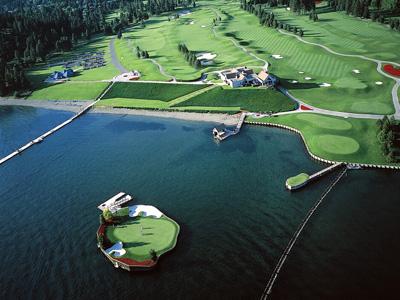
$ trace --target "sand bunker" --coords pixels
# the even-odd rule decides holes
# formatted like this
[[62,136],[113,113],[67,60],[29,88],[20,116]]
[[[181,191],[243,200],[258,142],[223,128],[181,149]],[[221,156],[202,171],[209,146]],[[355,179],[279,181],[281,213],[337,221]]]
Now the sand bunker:
[[300,71],[297,73],[301,74],[304,74],[304,71]]
[[202,60],[213,60],[217,55],[212,53],[206,52],[202,52],[204,53],[199,53],[196,55],[197,59]]
[[129,206],[129,216],[131,217],[135,217],[141,215],[142,215],[145,217],[152,216],[156,218],[160,218],[163,214],[163,213],[153,206],[145,205],[135,205],[133,206]]
[[376,81],[375,84],[378,85],[382,85],[384,83],[380,81]]
[[124,250],[122,242],[119,241],[111,247],[105,250],[105,251],[108,255],[112,255],[111,254],[116,257],[120,257],[124,255],[126,252],[125,248]]
[[201,25],[202,28],[208,27],[205,25]]
[[294,80],[290,81],[294,84],[298,83],[298,81]]
[[282,59],[283,57],[281,55],[275,54],[271,56],[274,58],[277,59]]
[[309,77],[306,77],[303,79],[307,80],[311,80],[313,78]]
[[352,72],[356,74],[360,74],[360,70],[356,69],[352,70]]
[[329,87],[332,85],[328,83],[323,83],[318,86],[323,87]]
[[191,25],[196,24],[194,23],[196,22],[192,21],[188,24]]

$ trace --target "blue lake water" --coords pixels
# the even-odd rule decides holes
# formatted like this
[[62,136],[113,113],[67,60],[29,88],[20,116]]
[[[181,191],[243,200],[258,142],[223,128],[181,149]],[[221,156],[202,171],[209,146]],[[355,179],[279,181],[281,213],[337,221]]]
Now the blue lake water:
[[[291,193],[284,189],[285,179],[302,171],[311,172],[321,169],[322,165],[309,158],[299,137],[290,132],[278,129],[246,126],[238,136],[219,144],[211,138],[211,129],[216,124],[122,115],[87,114],[31,149],[0,167],[0,252],[0,299],[99,299],[258,299],[283,249],[301,220],[330,182],[333,174],[299,192]],[[331,192],[306,228],[287,261],[273,290],[272,299],[291,299],[388,298],[396,296],[400,267],[397,257],[400,252],[400,214],[399,191],[400,173],[381,171],[351,171]],[[137,203],[154,205],[181,225],[181,232],[176,249],[162,258],[154,271],[131,273],[114,268],[97,249],[95,235],[98,225],[98,204],[121,190],[134,195]],[[0,108],[0,154],[5,154],[67,118],[72,113],[20,107]]]

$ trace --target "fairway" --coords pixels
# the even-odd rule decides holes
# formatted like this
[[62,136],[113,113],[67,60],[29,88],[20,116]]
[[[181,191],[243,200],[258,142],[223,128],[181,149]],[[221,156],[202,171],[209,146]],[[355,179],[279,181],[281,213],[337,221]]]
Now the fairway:
[[170,250],[175,246],[179,229],[178,225],[168,217],[164,216],[158,219],[157,218],[145,217],[129,218],[122,223],[114,226],[107,226],[106,231],[106,236],[113,244],[119,241],[123,241],[123,247],[127,252],[123,257],[131,258],[138,261],[146,260],[151,258],[149,254],[151,249],[155,250],[158,256],[159,256]]

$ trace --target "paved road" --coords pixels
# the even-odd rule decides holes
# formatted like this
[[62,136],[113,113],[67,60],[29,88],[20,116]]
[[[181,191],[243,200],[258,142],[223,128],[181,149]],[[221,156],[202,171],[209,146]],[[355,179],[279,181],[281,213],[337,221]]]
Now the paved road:
[[124,68],[118,59],[115,50],[115,37],[111,39],[110,42],[109,48],[110,48],[111,61],[114,66],[118,69],[121,74],[129,72],[128,70]]

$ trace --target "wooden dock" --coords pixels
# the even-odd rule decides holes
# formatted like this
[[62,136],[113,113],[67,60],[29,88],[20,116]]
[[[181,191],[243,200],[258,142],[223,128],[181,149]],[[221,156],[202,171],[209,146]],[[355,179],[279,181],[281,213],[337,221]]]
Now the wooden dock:
[[108,92],[114,83],[115,82],[111,82],[110,84],[98,98],[93,102],[86,106],[77,113],[67,120],[50,130],[38,137],[32,140],[23,146],[19,148],[10,154],[0,159],[0,165],[4,164],[6,162],[16,156],[20,154],[34,145],[40,143],[49,136],[61,129],[75,120],[84,114],[92,108],[97,102],[101,100],[104,95]]
[[123,192],[120,192],[103,203],[98,206],[98,208],[102,211],[106,210],[107,209],[112,212],[114,212],[121,208],[122,205],[132,200],[133,198],[132,196]]
[[226,129],[226,128],[220,131],[216,128],[213,129],[213,134],[214,138],[220,141],[222,141],[226,139],[231,136],[235,135],[239,133],[244,123],[244,121],[247,115],[246,113],[242,113],[241,115],[238,123],[233,131],[231,130]]

